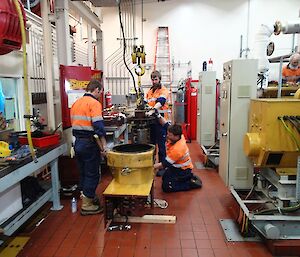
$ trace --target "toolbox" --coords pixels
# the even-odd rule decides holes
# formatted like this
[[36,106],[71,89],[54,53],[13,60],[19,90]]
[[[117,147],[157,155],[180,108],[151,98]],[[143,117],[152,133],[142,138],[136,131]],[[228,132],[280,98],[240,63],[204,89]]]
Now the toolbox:
[[[59,142],[59,134],[48,134],[44,133],[44,136],[38,138],[32,137],[33,146],[36,147],[42,148],[58,144]],[[27,136],[19,136],[19,143],[22,145],[28,144],[28,140]]]

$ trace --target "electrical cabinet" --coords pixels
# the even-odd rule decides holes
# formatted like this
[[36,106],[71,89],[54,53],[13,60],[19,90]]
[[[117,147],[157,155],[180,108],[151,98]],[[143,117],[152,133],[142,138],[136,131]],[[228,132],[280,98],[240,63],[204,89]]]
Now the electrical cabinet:
[[223,82],[220,91],[220,150],[219,173],[224,182],[228,186],[233,186],[237,189],[247,189],[251,188],[253,180],[253,168],[251,163],[244,153],[243,148],[243,136],[247,133],[248,125],[248,116],[250,101],[250,99],[256,98],[257,60],[251,59],[239,59],[224,63],[223,68]]
[[197,141],[200,145],[207,146],[213,146],[215,143],[216,119],[216,71],[203,71],[205,72],[200,72],[199,77],[199,89],[198,100],[197,123]]

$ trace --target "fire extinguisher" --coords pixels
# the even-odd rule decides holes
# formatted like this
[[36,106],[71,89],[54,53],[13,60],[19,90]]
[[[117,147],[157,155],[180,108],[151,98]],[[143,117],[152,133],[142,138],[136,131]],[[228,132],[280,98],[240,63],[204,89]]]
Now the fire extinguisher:
[[112,96],[110,92],[108,90],[105,94],[105,104],[106,108],[108,108],[112,107]]

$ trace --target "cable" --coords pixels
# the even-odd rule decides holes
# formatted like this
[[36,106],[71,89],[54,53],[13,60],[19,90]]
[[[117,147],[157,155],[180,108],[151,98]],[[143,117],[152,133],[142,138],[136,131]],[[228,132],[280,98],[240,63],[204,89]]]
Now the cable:
[[283,117],[278,117],[278,118],[282,123],[287,131],[288,132],[295,143],[297,147],[297,151],[299,151],[300,149],[299,143],[296,138],[294,134],[286,124],[284,120],[283,121]]
[[298,133],[300,133],[300,125],[295,117],[293,117],[287,116],[287,119],[291,122],[293,126],[297,129]]
[[126,43],[125,35],[124,30],[124,29],[121,16],[121,0],[118,2],[119,16],[119,20],[122,34],[123,40],[123,61],[126,68],[129,72],[133,80],[134,87],[136,94],[137,95],[138,95],[138,91],[137,90],[134,76],[127,64],[126,61],[126,46],[127,48]]
[[143,46],[143,28],[144,16],[143,12],[144,6],[144,1],[142,0],[141,3],[141,24],[142,22],[141,31],[141,40]]

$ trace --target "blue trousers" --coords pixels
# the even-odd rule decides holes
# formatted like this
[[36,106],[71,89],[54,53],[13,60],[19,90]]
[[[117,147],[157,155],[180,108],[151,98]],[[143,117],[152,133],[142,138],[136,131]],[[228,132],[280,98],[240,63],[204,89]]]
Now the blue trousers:
[[90,139],[86,139],[76,138],[74,149],[77,160],[79,166],[80,174],[80,179],[79,186],[80,190],[82,190],[84,195],[89,198],[94,198],[95,196],[96,189],[100,179],[100,160],[101,162],[100,151],[98,145],[94,141]]
[[171,192],[186,191],[191,189],[191,182],[190,182],[193,177],[193,174],[191,169],[183,170],[172,167],[164,169],[166,170],[162,178],[162,188],[164,192]]
[[163,161],[165,159],[166,155],[166,149],[165,145],[166,141],[167,128],[162,126],[162,125],[157,122],[156,123],[151,125],[150,130],[150,132],[151,144],[158,145],[158,152],[159,162]]

